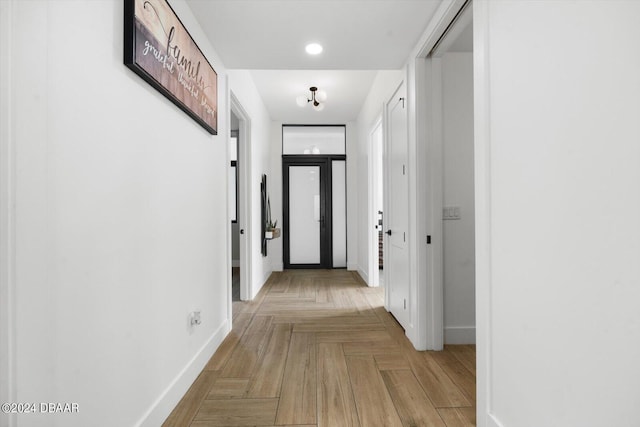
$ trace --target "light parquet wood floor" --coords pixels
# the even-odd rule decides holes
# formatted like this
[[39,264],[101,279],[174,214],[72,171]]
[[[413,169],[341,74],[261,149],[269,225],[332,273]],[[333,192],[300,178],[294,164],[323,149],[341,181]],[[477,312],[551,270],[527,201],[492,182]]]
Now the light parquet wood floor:
[[447,346],[443,352],[418,352],[414,350],[398,323],[383,307],[383,290],[365,286],[356,274],[343,270],[295,270],[273,274],[254,301],[234,303],[233,328],[187,393],[165,422],[164,427],[257,426],[360,426],[364,427],[419,426],[458,427],[475,426],[475,346]]

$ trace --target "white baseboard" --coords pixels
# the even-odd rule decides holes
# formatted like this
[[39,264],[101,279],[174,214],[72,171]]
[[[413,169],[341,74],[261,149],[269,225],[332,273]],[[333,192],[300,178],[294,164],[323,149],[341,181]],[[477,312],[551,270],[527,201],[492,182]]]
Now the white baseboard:
[[347,263],[347,270],[352,271],[357,271],[358,269],[358,265],[355,263]]
[[151,406],[143,416],[140,421],[135,424],[136,427],[156,427],[162,425],[163,423],[196,379],[231,329],[229,324],[226,319],[218,328],[201,348],[187,364],[155,402]]
[[232,267],[240,267],[240,260],[232,260]]
[[362,268],[357,268],[357,273],[360,275],[367,285],[371,287],[372,285],[369,280],[368,274],[361,269]]
[[250,295],[250,299],[253,300],[258,294],[264,285],[269,279],[272,273],[272,271],[267,270],[269,271],[264,272],[264,274],[259,284],[259,286],[254,287],[251,291],[252,295]]
[[487,427],[503,427],[502,423],[501,423],[497,420],[493,414],[488,414],[487,417]]
[[260,287],[261,289],[264,285],[269,279],[272,274],[272,271],[266,271],[263,277],[261,286]]
[[444,327],[444,343],[456,345],[457,344],[476,344],[476,330],[474,326],[467,327]]
[[284,270],[283,263],[281,262],[277,263],[273,263],[272,267],[273,271],[275,271],[280,272]]
[[259,288],[256,292],[252,299],[256,297],[258,293],[267,282],[272,274],[273,271],[266,271],[264,275],[263,274],[262,282]]

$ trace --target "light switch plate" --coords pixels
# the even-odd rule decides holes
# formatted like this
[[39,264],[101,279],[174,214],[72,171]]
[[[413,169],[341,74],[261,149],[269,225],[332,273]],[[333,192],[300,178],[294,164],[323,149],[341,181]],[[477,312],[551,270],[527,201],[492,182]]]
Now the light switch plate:
[[461,218],[460,215],[460,207],[456,206],[452,206],[450,207],[444,207],[443,210],[443,220],[458,220]]

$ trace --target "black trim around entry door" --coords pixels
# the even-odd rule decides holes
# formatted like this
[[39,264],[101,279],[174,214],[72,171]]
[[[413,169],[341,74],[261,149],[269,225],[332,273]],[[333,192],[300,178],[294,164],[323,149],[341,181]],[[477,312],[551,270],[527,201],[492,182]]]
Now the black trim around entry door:
[[[346,160],[346,156],[342,155],[325,156],[317,155],[285,155],[283,159],[283,258],[285,269],[311,269],[315,268],[328,269],[333,268],[333,239],[332,226],[333,222],[332,213],[332,160]],[[290,207],[289,194],[289,166],[318,166],[320,170],[320,215],[325,221],[321,221],[320,236],[320,264],[290,264],[290,256],[289,211]]]

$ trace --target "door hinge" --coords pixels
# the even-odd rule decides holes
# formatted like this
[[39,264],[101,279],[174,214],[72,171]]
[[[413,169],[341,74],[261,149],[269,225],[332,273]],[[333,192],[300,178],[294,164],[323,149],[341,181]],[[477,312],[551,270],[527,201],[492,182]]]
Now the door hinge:
[[427,244],[431,244],[431,237],[432,236],[428,235],[426,237],[426,242]]
[[406,173],[406,167],[404,164],[402,167],[402,174],[405,175]]
[[406,242],[406,232],[403,232],[403,241]]
[[403,97],[399,98],[399,101],[403,102],[402,103],[402,107],[404,110],[405,106],[405,99],[406,98]]
[[406,299],[404,299],[404,308],[406,311],[407,306],[406,308]]

